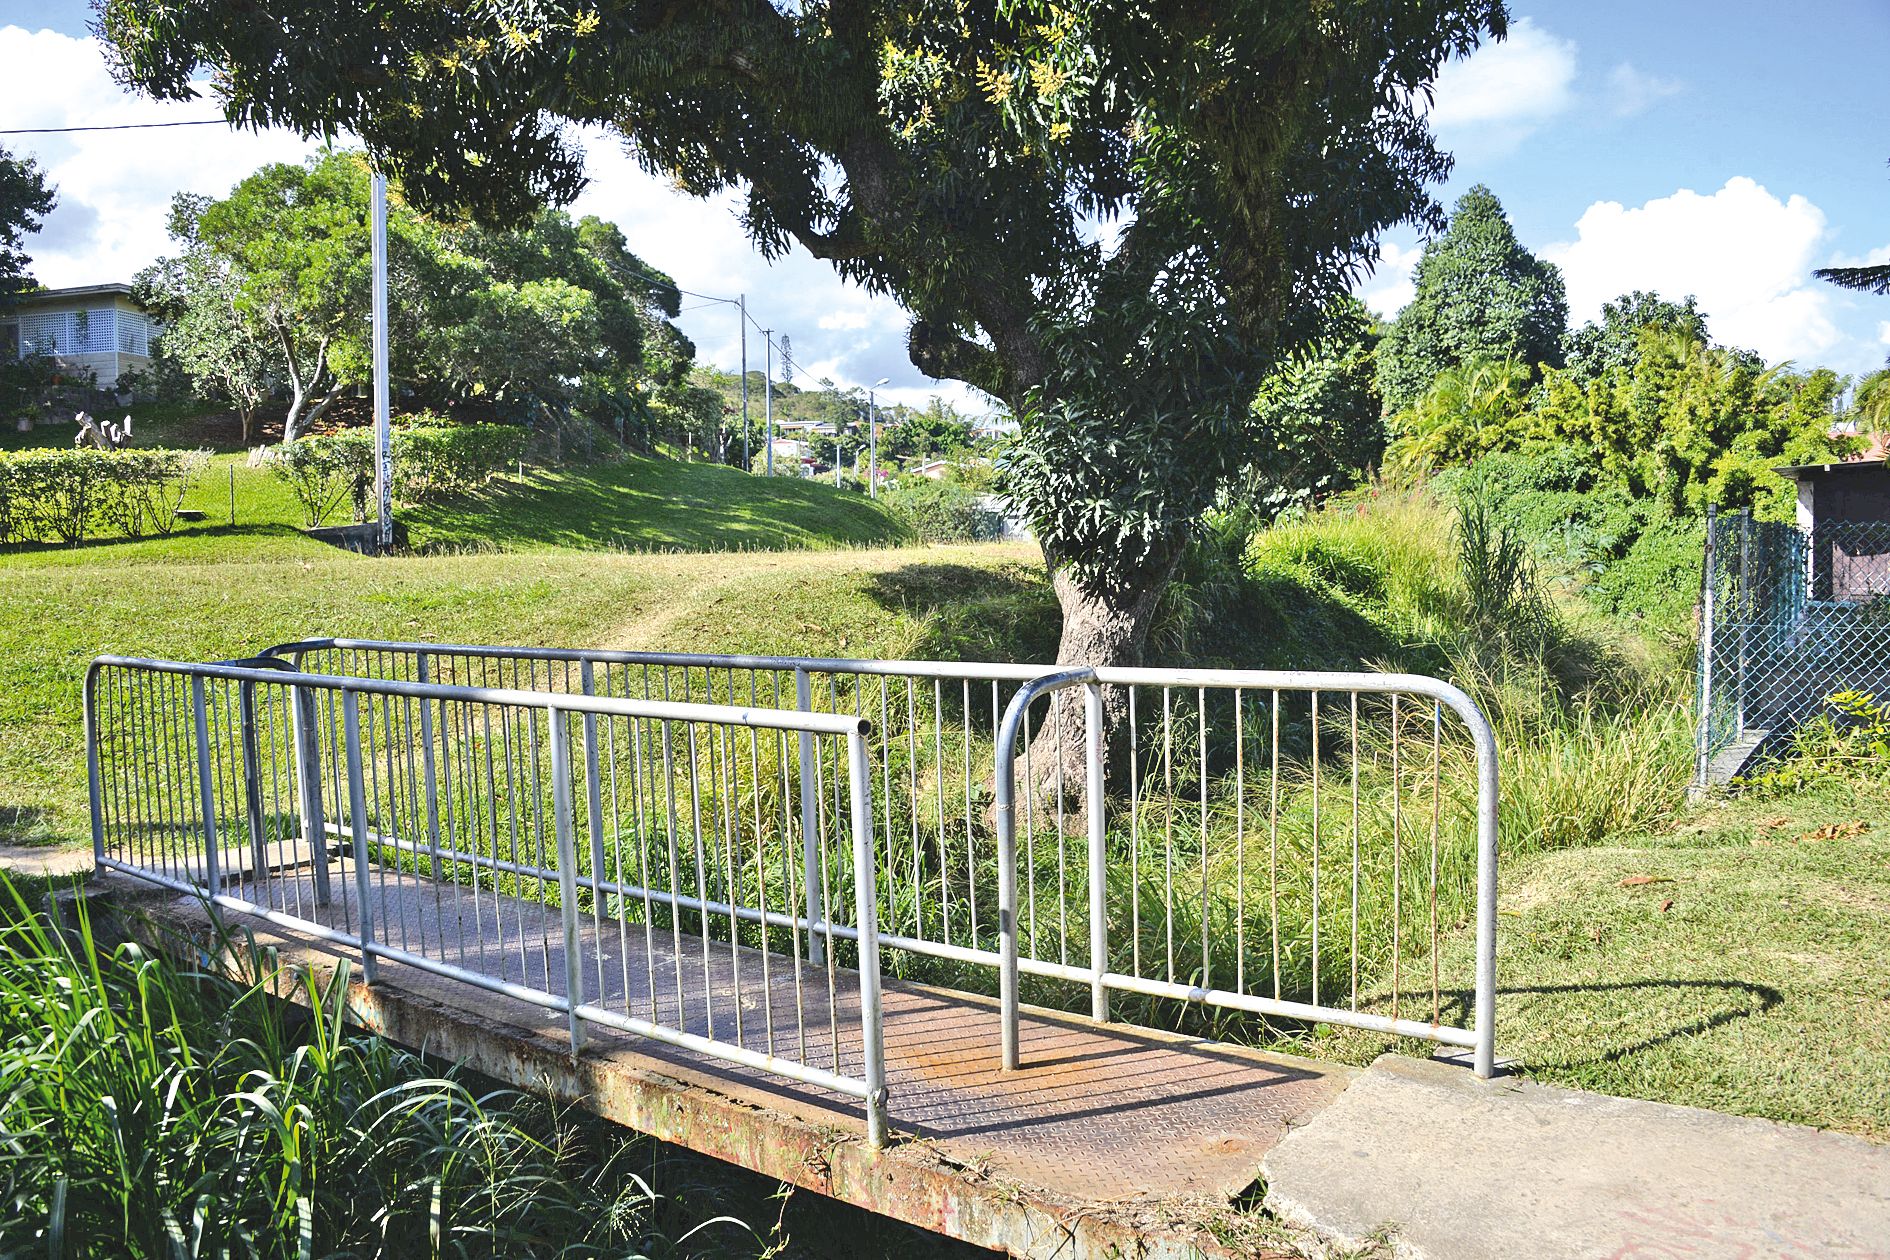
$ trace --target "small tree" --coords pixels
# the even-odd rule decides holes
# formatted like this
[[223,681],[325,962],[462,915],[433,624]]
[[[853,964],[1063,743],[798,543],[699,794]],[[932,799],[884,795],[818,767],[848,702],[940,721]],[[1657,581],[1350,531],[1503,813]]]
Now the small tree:
[[20,293],[35,287],[35,282],[29,272],[30,259],[24,248],[25,237],[40,230],[42,217],[50,212],[56,203],[56,191],[46,183],[43,172],[34,158],[14,158],[4,146],[0,146],[0,309],[6,309]]
[[1415,403],[1441,371],[1480,360],[1520,359],[1525,365],[1559,365],[1568,312],[1564,284],[1558,269],[1522,247],[1496,195],[1479,183],[1457,201],[1445,233],[1427,246],[1417,265],[1415,298],[1396,318],[1378,350],[1378,386],[1387,406],[1396,411]]
[[171,237],[185,247],[181,255],[159,261],[138,274],[133,285],[136,300],[159,319],[163,327],[153,357],[183,373],[201,396],[226,400],[239,416],[242,442],[250,443],[255,416],[269,396],[272,380],[272,350],[240,308],[240,284],[229,260],[202,244],[195,230],[209,199],[180,192],[174,197],[169,223]]
[[242,330],[220,329],[224,316],[206,313],[208,338],[228,337],[270,347],[271,367],[287,384],[290,394],[282,440],[290,443],[353,383],[365,378],[368,361],[367,330],[369,280],[368,171],[359,154],[327,152],[302,165],[272,164],[244,179],[222,200],[196,202],[196,223],[185,226],[189,248],[201,250],[214,286],[226,289],[230,311]]

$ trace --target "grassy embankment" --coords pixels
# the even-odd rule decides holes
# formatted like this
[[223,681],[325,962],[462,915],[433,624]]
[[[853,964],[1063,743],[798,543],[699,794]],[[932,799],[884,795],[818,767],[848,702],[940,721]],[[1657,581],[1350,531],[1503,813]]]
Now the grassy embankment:
[[[1230,664],[1330,666],[1362,662],[1441,672],[1464,683],[1492,710],[1502,739],[1505,782],[1501,1049],[1543,1079],[1887,1135],[1880,1097],[1890,1004],[1881,982],[1890,953],[1875,923],[1889,901],[1882,797],[1838,786],[1774,801],[1682,805],[1687,748],[1684,664],[1565,604],[1555,632],[1523,651],[1471,609],[1444,515],[1433,505],[1403,499],[1341,509],[1259,536],[1232,597],[1203,580],[1180,597],[1161,641],[1172,660],[1205,643]],[[1040,651],[1055,608],[1027,549],[905,550],[729,556],[627,556],[554,550],[363,561],[275,530],[263,537],[223,534],[0,558],[12,598],[0,624],[0,775],[14,834],[72,840],[83,812],[75,689],[86,660],[101,650],[214,658],[305,633],[854,654],[1028,655]],[[1446,982],[1460,987],[1469,974],[1468,925],[1454,924],[1443,959]],[[1318,1052],[1365,1058],[1384,1044],[1368,1037],[1319,1036],[1304,1044]],[[1190,629],[1185,609],[1220,601],[1234,620]],[[488,518],[480,534],[543,544],[543,526],[495,526]],[[1859,821],[1865,831],[1799,842],[1822,827]]]

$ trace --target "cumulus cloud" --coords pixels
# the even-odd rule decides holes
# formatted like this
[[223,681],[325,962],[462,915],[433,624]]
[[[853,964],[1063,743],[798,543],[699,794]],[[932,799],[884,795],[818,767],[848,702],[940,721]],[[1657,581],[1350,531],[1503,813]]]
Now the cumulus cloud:
[[1610,110],[1616,117],[1625,118],[1641,113],[1659,101],[1675,95],[1684,89],[1679,81],[1643,72],[1630,63],[1622,62],[1611,71],[1607,82],[1606,97]]
[[[689,289],[718,298],[745,293],[755,322],[794,336],[797,361],[814,364],[843,387],[891,376],[898,399],[921,402],[936,393],[971,411],[990,411],[991,401],[957,382],[931,382],[912,367],[905,353],[906,314],[895,301],[840,280],[830,266],[797,249],[772,265],[757,253],[741,228],[737,195],[690,198],[640,168],[614,135],[591,129],[582,133],[591,184],[570,209],[617,221],[635,251]],[[171,197],[179,189],[220,196],[256,167],[272,161],[299,161],[318,147],[286,131],[253,133],[208,127],[9,137],[12,152],[37,157],[58,189],[59,204],[27,246],[40,282],[56,287],[130,279],[141,268],[172,250],[164,225]],[[158,103],[126,93],[109,77],[98,44],[90,38],[0,25],[0,116],[21,129],[180,121],[218,116],[214,102]],[[680,322],[706,360],[733,370],[740,362],[741,341],[735,306],[686,297]],[[759,334],[750,329],[749,367],[763,365]]]
[[1525,17],[1511,26],[1506,40],[1486,42],[1465,59],[1447,64],[1438,76],[1429,116],[1445,146],[1463,156],[1494,157],[1512,151],[1547,121],[1567,111],[1574,104],[1578,63],[1576,43],[1555,36]]
[[[297,161],[313,149],[313,144],[287,132],[252,133],[205,127],[8,137],[15,155],[37,157],[57,189],[59,202],[38,236],[27,239],[36,277],[51,287],[124,280],[169,249],[164,223],[171,195],[181,189],[220,195],[251,170],[270,161]],[[111,79],[93,39],[0,26],[0,64],[9,68],[0,81],[0,116],[21,129],[167,122],[218,116],[210,102],[160,104],[124,93]]]
[[1673,299],[1696,294],[1716,340],[1754,350],[1773,360],[1789,359],[1810,363],[1829,356],[1845,342],[1833,318],[1835,292],[1810,277],[1829,229],[1824,211],[1800,194],[1781,199],[1743,175],[1707,195],[1684,189],[1633,208],[1609,200],[1592,204],[1576,223],[1576,240],[1551,246],[1544,253],[1561,267],[1567,281],[1572,323],[1595,318],[1603,302],[1632,289],[1651,289]]

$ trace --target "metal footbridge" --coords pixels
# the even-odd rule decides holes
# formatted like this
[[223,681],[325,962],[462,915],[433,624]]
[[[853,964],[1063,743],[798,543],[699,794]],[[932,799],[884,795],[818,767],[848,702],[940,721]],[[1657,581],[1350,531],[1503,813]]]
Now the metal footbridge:
[[1434,679],[1392,674],[1112,669],[721,656],[311,640],[216,664],[101,657],[86,678],[87,750],[97,864],[254,928],[300,965],[354,969],[362,1021],[524,1084],[549,1083],[628,1123],[799,1183],[1017,1254],[1057,1254],[1017,1234],[1081,1218],[1107,1244],[1149,1246],[1147,1211],[1238,1197],[1287,1126],[1342,1090],[1352,1070],[1233,1045],[1334,1024],[1438,1043],[1487,1076],[1494,1066],[1496,767],[1488,723],[1461,691]]

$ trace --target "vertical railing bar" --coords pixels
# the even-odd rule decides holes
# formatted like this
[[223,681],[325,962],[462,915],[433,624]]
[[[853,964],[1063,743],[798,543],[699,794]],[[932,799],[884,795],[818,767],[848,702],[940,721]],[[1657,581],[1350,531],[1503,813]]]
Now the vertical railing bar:
[[378,979],[378,961],[374,952],[375,937],[367,859],[368,830],[357,692],[350,689],[342,691],[342,705],[350,816],[353,842],[357,908],[363,977],[367,983],[372,984]]
[[[786,731],[776,730],[776,739],[782,786],[782,839],[781,862],[786,904],[791,912],[802,903],[794,882],[797,868],[804,868],[793,849],[793,828],[796,817],[793,796],[798,777],[791,783],[788,766]],[[792,954],[797,1046],[800,1061],[807,1062],[803,961],[801,949],[803,934],[799,929],[790,929],[789,941]],[[776,676],[776,701],[779,706],[780,678]]]
[[1166,946],[1167,980],[1173,984],[1176,974],[1174,890],[1174,819],[1176,811],[1172,755],[1173,737],[1172,689],[1165,684],[1162,691],[1163,705],[1163,756],[1165,803],[1164,808],[1164,919]]
[[1126,689],[1128,708],[1128,752],[1130,823],[1129,837],[1132,973],[1139,978],[1142,974],[1139,855],[1142,845],[1139,810],[1141,792],[1139,727],[1136,687],[1129,684]]
[[966,898],[969,924],[968,944],[973,948],[979,948],[977,905],[977,873],[973,827],[971,756],[971,713],[970,678],[961,680],[961,744],[962,764],[961,768],[964,799]]
[[[686,1028],[687,1022],[682,969],[682,936],[680,905],[674,895],[681,892],[680,862],[674,762],[674,739],[671,720],[663,719],[661,733],[668,843],[670,907],[671,915],[673,972],[677,1006],[677,1027]],[[668,669],[664,666],[664,691],[666,700],[668,691]]]
[[[438,764],[434,746],[435,732],[431,701],[424,695],[418,699],[425,813],[436,908],[437,925],[441,943],[441,959],[447,955],[442,884],[445,880],[440,843]],[[415,656],[416,681],[426,685],[433,679],[429,653],[419,651]],[[463,911],[462,899],[454,897],[456,920]],[[463,929],[459,933],[463,949]],[[441,713],[444,718],[445,709],[442,701]]]
[[1350,724],[1349,753],[1351,761],[1351,840],[1352,844],[1351,901],[1351,1009],[1358,1010],[1359,952],[1360,849],[1359,793],[1360,789],[1359,742],[1359,693],[1355,690],[1350,693]]
[[1210,843],[1208,740],[1209,713],[1206,687],[1197,690],[1198,725],[1197,738],[1197,774],[1198,778],[1201,894],[1200,901],[1202,958],[1201,983],[1203,988],[1211,990],[1210,887]]
[[1320,737],[1321,692],[1316,689],[1310,693],[1311,709],[1311,1005],[1320,1005],[1321,962],[1320,951],[1322,906],[1321,895],[1321,781],[1322,777]]
[[1281,715],[1281,694],[1279,688],[1272,688],[1270,714],[1271,720],[1269,834],[1269,911],[1271,942],[1271,963],[1273,996],[1276,1001],[1282,998],[1281,954],[1278,894]]
[[568,713],[548,705],[545,710],[552,782],[553,829],[556,849],[563,946],[565,998],[571,1054],[575,1059],[584,1045],[584,1029],[578,1010],[584,1000],[577,886],[577,867],[574,838],[574,809],[571,780]]
[[1429,890],[1430,940],[1433,1026],[1441,1023],[1441,1008],[1439,962],[1438,886],[1439,878],[1439,832],[1441,816],[1441,750],[1442,704],[1433,701],[1432,779],[1432,814],[1430,830],[1430,886]]
[[1088,843],[1088,899],[1092,1018],[1102,1023],[1110,1019],[1109,993],[1104,978],[1109,969],[1109,954],[1106,897],[1106,842],[1104,740],[1105,714],[1101,686],[1093,681],[1084,684],[1086,735],[1086,816]]
[[[699,908],[696,912],[701,948],[702,976],[704,987],[703,1001],[709,1038],[715,1037],[714,992],[711,970],[708,900],[706,882],[706,857],[704,851],[697,724],[692,721],[684,723],[686,737],[690,800],[690,819],[697,903]],[[685,688],[689,686],[688,674],[685,668]]]
[[1395,691],[1391,697],[1392,746],[1391,751],[1392,779],[1392,824],[1391,835],[1393,874],[1392,883],[1392,989],[1391,1018],[1398,1019],[1401,983],[1402,924],[1401,887],[1402,878],[1401,865],[1402,798],[1403,792],[1401,758],[1401,733],[1400,696]]
[[204,677],[193,673],[191,677],[191,697],[195,734],[196,757],[200,791],[201,829],[205,847],[205,883],[210,896],[221,895],[220,859],[215,796],[209,740]]
[[[925,939],[923,912],[924,896],[917,774],[917,763],[921,752],[916,727],[916,705],[913,679],[908,676],[905,680],[906,703],[905,708],[907,778],[906,807],[910,822],[912,854],[913,934],[915,939]],[[836,746],[836,765],[835,788],[839,788],[837,766],[839,751]]]
[[[586,819],[591,877],[592,914],[595,931],[596,966],[599,997],[605,992],[605,962],[603,946],[604,893],[601,886],[606,881],[606,856],[603,833],[601,772],[597,713],[587,712],[582,715],[581,730],[585,783]],[[579,663],[581,694],[588,697],[596,695],[593,662],[587,658]]]
[[941,941],[949,946],[951,940],[951,888],[950,867],[947,848],[947,832],[945,816],[945,773],[943,765],[942,705],[942,680],[933,678],[935,790],[937,823],[936,840],[939,858],[939,901],[941,917]]
[[847,735],[851,791],[856,920],[859,953],[858,976],[864,1077],[866,1086],[867,1142],[874,1149],[885,1145],[888,1135],[887,1096],[880,986],[877,917],[877,889],[874,874],[876,846],[869,789],[870,771],[864,732],[854,731]]
[[[823,960],[827,944],[815,934],[824,914],[819,892],[820,882],[816,868],[819,861],[817,812],[820,797],[813,785],[816,774],[814,736],[810,731],[799,731],[797,742],[799,763],[801,827],[803,850],[803,891],[806,897],[807,939],[807,956],[817,965]],[[813,712],[811,677],[806,667],[795,667],[796,705],[799,712]]]
[[1037,943],[1038,920],[1036,910],[1035,885],[1035,860],[1034,821],[1037,814],[1036,787],[1036,765],[1032,750],[1032,731],[1029,708],[1025,708],[1023,716],[1025,827],[1024,857],[1023,862],[1026,880],[1025,916],[1029,925],[1029,955],[1033,960],[1042,958]]
[[263,814],[261,757],[256,726],[254,681],[244,680],[238,683],[238,730],[246,821],[250,832],[251,856],[254,868],[253,876],[261,902],[267,904],[273,883],[267,858]]
[[1246,994],[1245,893],[1246,881],[1245,781],[1244,689],[1235,687],[1233,697],[1236,757],[1235,814],[1236,830],[1235,931],[1236,959],[1236,992]]
[[1057,908],[1060,964],[1069,966],[1068,888],[1065,801],[1067,790],[1064,764],[1066,757],[1064,710],[1067,693],[1052,694],[1049,704],[1055,731],[1055,797],[1054,810],[1057,852]]

